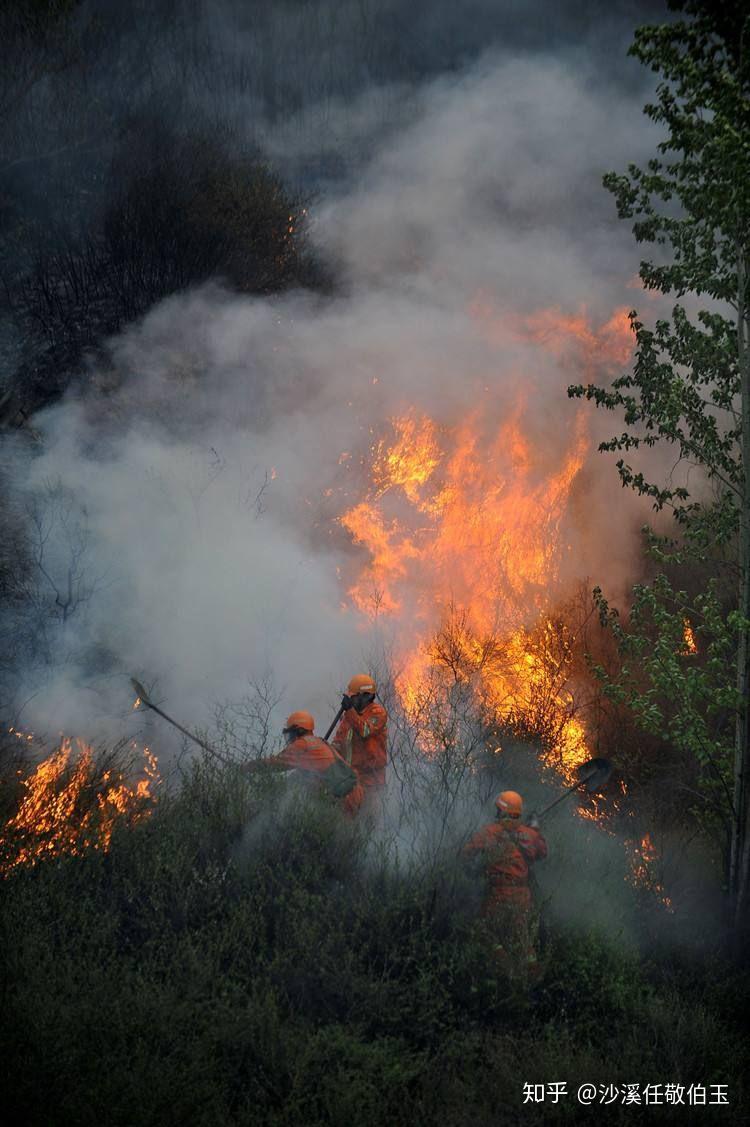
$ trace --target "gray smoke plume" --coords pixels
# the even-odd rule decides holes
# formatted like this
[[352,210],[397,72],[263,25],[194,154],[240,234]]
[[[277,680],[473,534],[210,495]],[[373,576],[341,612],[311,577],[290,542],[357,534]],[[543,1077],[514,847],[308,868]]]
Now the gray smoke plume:
[[[239,699],[251,684],[273,681],[274,725],[292,708],[311,708],[323,728],[349,675],[410,630],[408,619],[374,628],[347,600],[346,585],[359,554],[334,518],[365,489],[360,461],[394,415],[412,409],[450,426],[476,408],[483,434],[492,434],[514,408],[523,389],[523,426],[537,453],[540,477],[561,460],[575,430],[577,409],[565,396],[570,382],[607,379],[619,369],[603,355],[558,338],[554,326],[534,338],[523,326],[542,308],[578,316],[597,332],[617,309],[648,300],[632,288],[638,257],[600,184],[602,173],[653,151],[655,132],[640,113],[644,92],[625,63],[607,72],[607,50],[624,51],[626,21],[598,25],[606,43],[596,45],[592,24],[578,41],[571,33],[553,56],[528,45],[468,51],[448,72],[437,63],[423,81],[357,81],[345,97],[330,99],[324,121],[339,152],[360,148],[344,176],[317,179],[327,189],[310,208],[311,238],[339,282],[329,297],[297,291],[277,298],[241,298],[216,284],[170,297],[108,345],[110,364],[93,366],[88,386],[32,420],[38,442],[14,445],[11,472],[17,515],[32,529],[33,615],[7,626],[39,642],[9,679],[16,723],[52,734],[62,731],[103,739],[141,729],[126,676],[133,672],[184,724],[210,727],[214,703]],[[611,428],[590,412],[591,455],[578,479],[566,524],[565,582],[591,578],[619,595],[637,567],[637,530],[648,510],[620,490],[614,467],[592,451]],[[278,164],[299,170],[321,132],[317,106],[262,121],[257,140]],[[171,738],[160,728],[153,745]]]

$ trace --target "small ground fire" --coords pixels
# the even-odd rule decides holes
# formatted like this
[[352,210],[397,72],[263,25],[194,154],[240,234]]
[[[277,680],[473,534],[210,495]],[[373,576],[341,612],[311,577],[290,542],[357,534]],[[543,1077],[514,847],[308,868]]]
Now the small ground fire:
[[[160,780],[156,756],[146,747],[141,750],[141,778],[131,782],[110,755],[109,760],[98,759],[92,747],[82,741],[63,738],[58,749],[27,773],[19,769],[18,774],[21,792],[16,811],[6,824],[0,844],[0,872],[6,874],[19,866],[27,866],[64,854],[81,855],[91,850],[107,852],[115,827],[120,822],[131,825],[148,816],[152,807],[155,789]],[[33,736],[25,735],[25,740],[33,740]]]

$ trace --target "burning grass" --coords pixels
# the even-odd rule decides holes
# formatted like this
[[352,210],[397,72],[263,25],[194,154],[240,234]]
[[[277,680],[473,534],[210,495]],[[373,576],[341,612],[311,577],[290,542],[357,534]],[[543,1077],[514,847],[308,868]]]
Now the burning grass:
[[[0,873],[7,874],[18,867],[35,865],[42,861],[65,854],[80,856],[91,850],[105,852],[110,848],[113,832],[118,824],[131,826],[149,815],[153,807],[156,787],[160,781],[156,758],[147,747],[138,752],[134,745],[120,744],[113,751],[98,754],[82,741],[63,738],[58,749],[31,769],[18,768],[15,780],[16,801],[14,811],[5,823],[0,840]],[[133,780],[134,773],[141,773],[141,778]]]

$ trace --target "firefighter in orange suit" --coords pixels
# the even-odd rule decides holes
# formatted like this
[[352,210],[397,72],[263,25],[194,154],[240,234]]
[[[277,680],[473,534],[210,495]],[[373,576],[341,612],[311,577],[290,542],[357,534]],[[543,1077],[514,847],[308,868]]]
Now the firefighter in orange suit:
[[504,791],[496,797],[497,820],[475,833],[464,848],[465,856],[481,858],[487,887],[481,915],[501,940],[497,947],[498,955],[510,971],[524,963],[529,970],[536,961],[536,940],[538,921],[533,904],[529,880],[533,863],[547,858],[547,845],[533,818],[526,825],[522,820],[523,800],[516,791]]
[[356,674],[349,682],[346,693],[342,699],[342,717],[332,743],[347,763],[354,768],[364,789],[365,801],[372,807],[384,790],[387,759],[387,711],[375,698],[377,687],[373,678],[365,674]]
[[340,804],[343,811],[350,816],[356,814],[362,804],[363,790],[355,773],[343,763],[341,757],[328,743],[313,734],[315,723],[313,716],[308,712],[300,710],[291,713],[286,722],[283,733],[288,741],[282,751],[266,759],[255,761],[248,766],[249,771],[265,768],[295,771],[300,779],[313,788],[329,795]]

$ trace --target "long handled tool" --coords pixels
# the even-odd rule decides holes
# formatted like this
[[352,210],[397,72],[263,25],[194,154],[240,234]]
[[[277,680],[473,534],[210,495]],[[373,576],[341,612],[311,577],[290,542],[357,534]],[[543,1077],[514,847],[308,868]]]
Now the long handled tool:
[[592,793],[602,788],[609,778],[613,769],[611,764],[608,760],[601,758],[595,758],[580,765],[576,768],[576,773],[579,777],[577,782],[565,790],[562,794],[536,816],[538,820],[542,818],[574,791],[584,787],[588,793]]
[[324,737],[323,736],[324,741],[328,741],[331,735],[338,724],[343,714],[344,710],[343,706],[341,706],[338,711]]
[[[332,722],[323,739],[327,742],[343,715],[345,711],[343,704],[342,704]],[[378,697],[377,692],[374,697]]]
[[149,699],[147,692],[140,682],[131,677],[131,683],[139,699],[141,704],[155,712],[185,736],[227,766],[231,765],[230,761],[213,747],[192,733],[177,722]]

